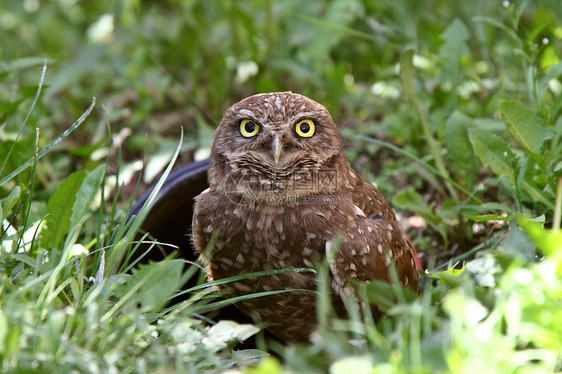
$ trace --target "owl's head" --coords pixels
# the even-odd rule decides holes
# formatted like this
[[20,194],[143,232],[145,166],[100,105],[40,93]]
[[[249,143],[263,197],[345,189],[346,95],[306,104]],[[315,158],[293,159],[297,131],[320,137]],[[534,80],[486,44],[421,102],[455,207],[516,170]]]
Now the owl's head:
[[321,175],[337,169],[341,163],[346,163],[342,143],[330,114],[324,106],[304,96],[290,92],[277,92],[252,95],[227,109],[216,131],[211,153],[211,164],[209,170],[209,180],[212,188],[228,193],[249,191],[258,198],[266,198],[272,194],[304,195],[325,192],[332,187],[315,183]]

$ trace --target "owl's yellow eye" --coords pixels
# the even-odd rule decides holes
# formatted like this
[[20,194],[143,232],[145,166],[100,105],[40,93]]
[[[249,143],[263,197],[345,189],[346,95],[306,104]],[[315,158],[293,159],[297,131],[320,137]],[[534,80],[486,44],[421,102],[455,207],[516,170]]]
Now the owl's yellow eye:
[[312,137],[315,132],[315,126],[313,121],[309,119],[305,119],[297,123],[295,127],[295,130],[298,135],[302,137]]
[[245,137],[251,137],[256,136],[260,129],[260,126],[256,123],[250,120],[246,119],[245,119],[241,121],[240,126],[240,133]]

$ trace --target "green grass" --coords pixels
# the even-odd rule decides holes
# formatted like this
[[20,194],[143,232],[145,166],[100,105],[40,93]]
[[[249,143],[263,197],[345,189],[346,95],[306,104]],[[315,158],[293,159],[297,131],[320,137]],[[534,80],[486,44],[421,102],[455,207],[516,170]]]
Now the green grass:
[[[440,373],[535,373],[562,371],[562,57],[562,3],[556,0],[526,1],[309,1],[184,1],[148,2],[102,0],[90,5],[59,0],[48,2],[3,2],[0,7],[0,185],[2,229],[0,240],[0,372],[201,372],[239,368],[250,373],[315,372]],[[224,306],[211,285],[199,285],[182,294],[184,301],[169,305],[185,280],[199,277],[198,267],[176,257],[142,266],[126,260],[138,245],[135,237],[140,221],[126,220],[136,191],[151,182],[150,176],[169,173],[172,166],[208,156],[213,130],[227,106],[250,93],[292,89],[326,105],[340,126],[348,158],[359,171],[374,183],[403,215],[421,217],[422,227],[407,227],[427,267],[421,295],[415,296],[388,284],[374,283],[363,289],[361,297],[380,304],[389,316],[376,325],[362,320],[352,307],[348,321],[332,316],[323,267],[317,270],[319,331],[310,346],[283,346],[266,340],[256,327],[223,321],[210,328],[200,314]],[[258,349],[237,349],[238,342],[257,334]],[[144,164],[144,174],[138,178],[139,162]]]

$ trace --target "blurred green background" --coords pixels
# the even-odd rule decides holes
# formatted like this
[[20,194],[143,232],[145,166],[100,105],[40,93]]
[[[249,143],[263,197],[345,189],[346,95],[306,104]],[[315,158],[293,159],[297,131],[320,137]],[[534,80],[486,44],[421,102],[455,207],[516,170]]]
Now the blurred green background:
[[[464,1],[428,0],[320,0],[314,1],[222,0],[149,1],[131,0],[2,0],[0,6],[0,178],[6,177],[65,131],[96,100],[95,108],[82,125],[37,163],[0,185],[3,220],[0,297],[0,359],[4,358],[0,371],[18,363],[30,369],[39,356],[45,372],[59,366],[34,339],[62,348],[60,359],[73,368],[82,365],[72,343],[94,356],[101,366],[138,371],[141,364],[164,371],[171,365],[153,357],[176,357],[169,347],[188,343],[174,335],[173,317],[145,325],[141,310],[110,308],[116,323],[90,333],[103,343],[96,349],[78,333],[65,342],[62,332],[97,329],[88,294],[102,288],[107,298],[96,306],[102,310],[129,291],[88,283],[76,289],[72,264],[57,261],[70,244],[61,247],[69,228],[54,241],[21,242],[43,220],[53,216],[54,191],[65,191],[74,172],[84,170],[94,180],[106,164],[106,200],[119,195],[118,204],[103,206],[95,220],[86,218],[90,201],[81,201],[85,227],[74,240],[84,244],[86,257],[81,257],[80,275],[95,276],[100,258],[98,245],[121,243],[111,232],[115,212],[127,215],[127,203],[133,196],[141,172],[141,191],[163,171],[177,147],[182,127],[185,133],[177,166],[207,157],[216,126],[228,105],[257,92],[288,90],[303,94],[327,106],[339,126],[350,162],[381,191],[399,212],[436,284],[406,308],[386,310],[396,318],[368,331],[366,352],[328,334],[311,349],[289,347],[279,355],[295,370],[339,373],[366,361],[384,372],[538,372],[561,370],[562,311],[559,232],[562,196],[562,0],[486,0]],[[195,358],[198,368],[222,367],[209,363],[209,358],[228,345],[222,342]],[[52,323],[51,335],[17,329],[23,319],[39,330],[46,319]],[[262,361],[263,373],[282,372],[276,361]],[[472,260],[464,269],[439,272],[467,258]],[[61,305],[75,305],[76,320],[61,311]],[[129,336],[114,350],[114,330]],[[52,284],[53,302],[38,303]],[[63,277],[51,272],[54,266],[67,267]],[[122,361],[114,367],[108,356],[108,350]],[[39,254],[48,254],[51,261],[39,266]],[[26,257],[5,250],[19,245]],[[9,313],[3,316],[2,305],[13,305]],[[184,328],[202,336],[196,325]],[[31,111],[38,87],[42,93]],[[158,303],[150,312],[163,313]],[[152,340],[154,330],[162,340]]]

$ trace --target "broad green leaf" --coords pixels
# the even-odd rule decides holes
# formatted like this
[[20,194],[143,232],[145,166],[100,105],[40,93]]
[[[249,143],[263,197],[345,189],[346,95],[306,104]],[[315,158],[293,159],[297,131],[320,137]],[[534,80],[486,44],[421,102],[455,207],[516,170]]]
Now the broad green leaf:
[[514,256],[523,258],[526,261],[532,262],[535,258],[536,254],[536,247],[529,236],[524,233],[514,221],[509,223],[509,230],[507,234],[503,239],[499,245],[503,251]]
[[508,130],[517,142],[527,151],[536,155],[540,153],[543,142],[548,139],[553,135],[544,127],[544,121],[533,112],[520,103],[512,101],[503,101],[500,105],[500,110],[501,116]]
[[490,167],[498,176],[505,175],[512,181],[514,181],[514,171],[510,165],[513,155],[507,143],[497,136],[491,133],[478,129],[469,129],[469,138],[475,153],[480,159],[483,164]]
[[460,112],[456,111],[449,117],[446,123],[446,127],[444,133],[444,138],[448,156],[451,162],[464,169],[469,168],[474,160],[474,152],[469,140],[468,131],[471,128],[475,127],[472,119]]
[[470,54],[469,48],[466,43],[470,36],[468,29],[460,19],[456,18],[447,28],[440,37],[445,41],[441,49],[439,55],[444,61],[445,65],[442,72],[443,79],[450,82],[456,82],[460,73],[461,57]]
[[483,130],[488,131],[496,132],[498,133],[505,132],[505,126],[503,122],[504,121],[494,119],[492,118],[475,118],[474,117],[473,122],[476,126],[477,127]]
[[226,320],[221,320],[210,328],[207,333],[207,339],[202,340],[206,348],[213,352],[217,352],[222,349],[226,348],[228,344],[235,340],[244,341],[253,335],[254,335],[260,331],[259,327],[249,324],[240,324],[234,321]]
[[468,47],[466,46],[465,42],[469,39],[470,35],[468,30],[464,23],[459,18],[455,18],[441,35],[442,39],[445,40],[445,44],[441,47],[440,56],[445,57],[450,57],[457,58],[459,50],[468,51]]
[[443,271],[432,272],[429,277],[437,279],[443,284],[446,284],[450,286],[455,287],[459,286],[466,278],[466,274],[464,274],[467,265],[463,263],[462,267],[460,269],[456,268],[456,264],[452,266],[447,270]]
[[72,214],[70,218],[70,225],[75,226],[88,211],[88,209],[92,202],[97,192],[102,181],[105,170],[105,165],[100,165],[86,176],[77,192],[75,201],[72,208]]
[[117,291],[118,295],[121,299],[120,303],[126,308],[139,308],[142,313],[149,313],[155,311],[170,301],[173,296],[182,286],[185,279],[182,278],[182,273],[185,261],[177,259],[175,260],[166,260],[139,265],[127,279],[125,283],[117,287]]
[[72,213],[77,194],[83,181],[86,176],[86,172],[82,171],[78,171],[73,173],[62,183],[49,200],[47,206],[47,228],[42,235],[46,241],[48,247],[56,247],[61,240],[69,231]]
[[432,208],[423,202],[422,198],[413,188],[409,188],[395,195],[393,199],[393,204],[398,207],[402,209],[414,212],[423,218],[430,223],[436,225],[440,223],[441,221],[440,217],[434,213]]
[[531,221],[520,216],[517,222],[536,244],[543,253],[548,256],[554,256],[558,254],[559,257],[562,252],[562,230],[555,231],[543,228],[541,223]]

